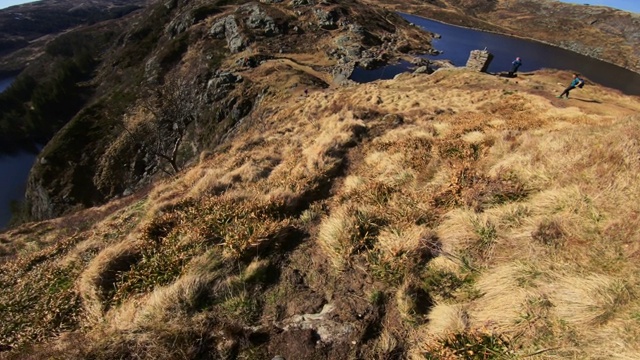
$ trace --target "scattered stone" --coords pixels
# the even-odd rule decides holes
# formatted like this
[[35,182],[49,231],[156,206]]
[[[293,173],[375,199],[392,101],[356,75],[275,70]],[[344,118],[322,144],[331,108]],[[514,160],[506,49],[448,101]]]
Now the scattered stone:
[[285,332],[300,329],[304,330],[309,329],[314,330],[317,334],[319,338],[318,342],[327,344],[335,342],[344,341],[350,333],[351,333],[356,329],[353,323],[339,323],[333,320],[330,314],[336,309],[332,304],[325,304],[321,312],[316,314],[312,314],[296,315],[284,322],[284,326],[282,328]]
[[[281,32],[274,20],[274,19],[267,15],[265,11],[257,5],[253,4],[255,5],[244,6],[238,9],[240,11],[246,11],[249,15],[245,22],[248,28],[255,30],[262,30],[266,36],[272,36],[280,34]],[[273,1],[268,2],[264,0],[260,2],[268,3],[279,2],[281,1]]]
[[424,73],[430,73],[430,68],[429,70],[428,66],[420,66],[413,72],[417,74]]

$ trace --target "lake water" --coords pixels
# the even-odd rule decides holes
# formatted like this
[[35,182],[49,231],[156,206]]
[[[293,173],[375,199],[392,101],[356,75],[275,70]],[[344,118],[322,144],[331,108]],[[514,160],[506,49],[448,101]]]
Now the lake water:
[[[13,154],[0,154],[0,229],[5,228],[11,217],[11,202],[16,202],[23,201],[26,188],[26,182],[28,175],[37,155],[29,152],[21,151]],[[4,91],[10,85],[14,78],[0,79],[0,92]]]
[[[522,58],[523,65],[519,68],[519,72],[527,72],[547,68],[576,71],[584,75],[587,79],[599,84],[620,90],[626,94],[635,95],[640,95],[640,74],[615,65],[543,43],[450,25],[408,14],[400,14],[408,21],[428,31],[442,35],[440,39],[434,39],[432,46],[444,53],[436,56],[424,55],[425,58],[450,60],[457,66],[464,66],[471,50],[487,48],[494,56],[487,72],[505,72],[509,70],[511,63],[517,56]],[[367,82],[379,79],[389,79],[402,72],[409,71],[410,63],[402,62],[384,68],[373,70],[356,69],[351,77],[356,82]],[[559,79],[567,83],[570,79]]]

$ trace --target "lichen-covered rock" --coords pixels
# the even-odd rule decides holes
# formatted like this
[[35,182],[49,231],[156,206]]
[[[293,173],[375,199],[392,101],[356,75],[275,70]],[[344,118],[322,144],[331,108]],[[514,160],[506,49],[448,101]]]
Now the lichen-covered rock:
[[431,72],[428,67],[429,66],[421,66],[414,70],[414,73],[418,74],[423,73],[429,73]]
[[267,15],[266,12],[257,5],[253,5],[245,6],[238,9],[240,11],[245,12],[248,16],[245,22],[248,28],[254,30],[258,30],[262,32],[267,36],[271,36],[276,35],[281,33],[281,31],[276,24],[273,18]]
[[172,37],[173,37],[181,33],[186,31],[191,26],[195,23],[195,18],[191,12],[187,13],[177,17],[172,21],[171,21],[167,27],[167,33]]
[[339,18],[337,12],[333,10],[328,10],[315,8],[314,13],[316,17],[318,25],[322,28],[332,30],[330,29],[335,29],[338,27],[337,22]]
[[222,38],[222,34],[224,34],[224,38],[226,38],[228,47],[231,53],[235,53],[243,51],[247,44],[247,40],[241,33],[234,15],[230,15],[221,19],[220,19],[213,24],[209,32],[213,36],[217,38]]

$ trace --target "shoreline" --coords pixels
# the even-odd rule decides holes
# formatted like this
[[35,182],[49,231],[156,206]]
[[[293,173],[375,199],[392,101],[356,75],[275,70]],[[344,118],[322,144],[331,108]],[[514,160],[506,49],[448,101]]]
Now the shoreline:
[[[612,65],[635,73],[640,74],[640,70],[636,70],[613,63],[607,60],[589,55],[552,43],[543,40],[539,40],[534,38],[500,32],[455,24],[453,24],[440,20],[432,18],[417,14],[412,14],[399,11],[395,12],[401,15],[406,15],[418,17],[423,19],[440,23],[446,25],[451,26],[477,31],[506,36],[523,40],[535,42],[546,45],[569,51],[601,61],[605,62]],[[497,26],[490,23],[487,23],[493,26]],[[485,22],[487,21],[481,20],[479,20]]]

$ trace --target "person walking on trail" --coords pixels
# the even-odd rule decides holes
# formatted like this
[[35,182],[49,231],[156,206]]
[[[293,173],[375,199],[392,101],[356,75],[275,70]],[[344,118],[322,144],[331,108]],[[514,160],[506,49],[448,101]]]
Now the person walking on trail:
[[521,58],[520,57],[516,57],[516,59],[512,62],[512,66],[511,69],[508,74],[509,74],[510,77],[514,77],[519,68],[522,64]]
[[584,84],[584,80],[580,78],[579,74],[575,73],[574,72],[572,81],[570,84],[557,98],[561,98],[566,95],[567,100],[569,97],[569,92],[577,87],[583,88]]

